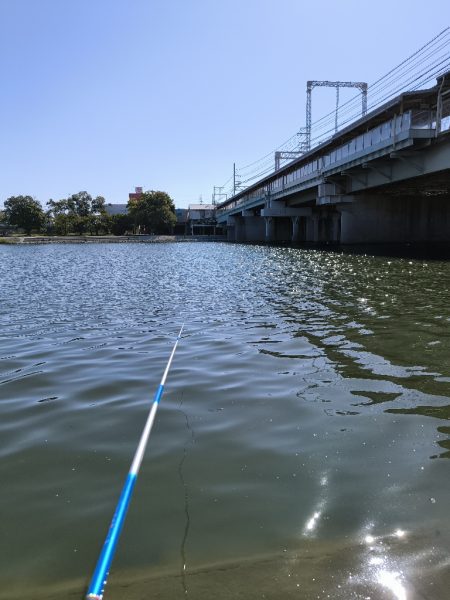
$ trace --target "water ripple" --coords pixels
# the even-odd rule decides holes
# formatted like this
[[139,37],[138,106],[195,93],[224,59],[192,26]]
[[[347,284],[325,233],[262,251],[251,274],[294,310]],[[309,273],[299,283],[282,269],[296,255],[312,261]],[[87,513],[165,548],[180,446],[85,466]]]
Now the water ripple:
[[[145,596],[145,579],[161,580],[161,597],[175,597],[181,591],[199,599],[221,594],[214,581],[251,599],[250,582],[258,580],[258,595],[291,597],[380,598],[414,598],[414,589],[431,600],[442,600],[441,590],[448,589],[448,469],[449,445],[450,349],[448,287],[450,264],[279,248],[201,243],[197,244],[0,247],[0,435],[1,477],[7,493],[0,500],[2,531],[0,549],[8,559],[0,564],[0,600],[34,596],[51,597],[51,581],[69,582],[58,591],[58,598],[80,597],[103,538],[150,405],[181,322],[186,321],[185,333],[176,355],[126,525],[108,594],[119,598],[125,584],[131,599]],[[180,574],[180,552],[184,568],[174,592],[161,572]],[[186,439],[186,415],[196,444]],[[374,539],[372,546],[360,540],[363,532]],[[404,540],[392,533],[406,531]]]

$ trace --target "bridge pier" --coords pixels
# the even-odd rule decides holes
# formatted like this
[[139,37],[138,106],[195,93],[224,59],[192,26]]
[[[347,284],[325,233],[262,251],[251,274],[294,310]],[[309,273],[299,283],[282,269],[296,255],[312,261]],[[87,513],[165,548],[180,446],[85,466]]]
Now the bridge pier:
[[340,223],[341,215],[335,211],[330,207],[332,209],[321,210],[321,211],[318,217],[318,237],[315,241],[322,243],[328,243],[335,244],[340,242]]
[[307,238],[307,224],[309,217],[303,216],[291,216],[292,226],[292,236],[291,243],[296,244],[304,243]]
[[270,243],[275,241],[275,217],[269,216],[268,217],[264,217],[265,223],[265,242]]
[[228,216],[227,219],[226,226],[227,241],[230,242],[235,242],[236,240],[236,216],[234,215],[232,216]]
[[242,242],[246,241],[245,232],[245,225],[244,218],[238,215],[234,218],[236,218],[235,225],[235,241],[238,242]]
[[227,241],[240,243],[245,242],[263,242],[265,239],[265,226],[264,219],[250,211],[242,211],[242,214],[232,215],[227,218]]
[[340,241],[341,216],[339,213],[334,212],[332,215],[332,223],[331,240],[329,240],[333,243],[339,243]]
[[275,207],[270,207],[266,206],[261,212],[261,216],[265,219],[265,241],[269,243],[272,242],[289,242],[295,244],[305,240],[307,236],[307,222],[312,212],[312,208],[299,208],[286,206],[279,204]]
[[265,222],[259,215],[255,215],[253,211],[249,210],[244,210],[242,212],[245,229],[245,242],[259,242],[264,241],[265,237]]
[[341,215],[341,230],[340,243],[345,244],[372,243],[397,243],[450,242],[450,199],[449,195],[433,196],[399,197],[377,194],[365,194],[356,197],[353,204],[342,205],[337,208]]
[[291,217],[282,216],[275,219],[275,234],[277,242],[281,242],[288,243],[292,241],[292,226]]
[[[227,218],[227,241],[240,243],[247,242],[264,242],[268,243],[287,242],[294,244],[306,242],[315,244],[323,242],[330,243],[339,243],[340,239],[342,212],[337,212],[330,207],[322,208],[313,213],[311,208],[296,208],[284,207],[273,209],[263,209],[261,217],[250,210],[245,210]],[[347,214],[347,233],[355,216]]]
[[450,194],[405,196],[366,192],[345,196],[333,195],[333,202],[325,203],[315,207],[301,208],[279,205],[261,209],[260,215],[253,210],[244,210],[227,218],[227,240],[233,242],[264,242],[269,243],[286,242],[294,244],[305,242],[316,244],[322,243],[347,244],[439,243],[450,243]]
[[307,219],[306,234],[306,241],[313,243],[318,243],[319,239],[319,214],[313,214]]
[[300,229],[300,221],[301,217],[297,216],[293,216],[295,217],[291,217],[292,225],[292,236],[291,240],[293,244],[295,244],[299,242]]

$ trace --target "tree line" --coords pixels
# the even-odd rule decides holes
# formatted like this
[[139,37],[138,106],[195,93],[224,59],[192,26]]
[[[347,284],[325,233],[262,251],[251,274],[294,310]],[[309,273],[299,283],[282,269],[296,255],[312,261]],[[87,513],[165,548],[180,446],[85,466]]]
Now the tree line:
[[44,209],[39,201],[30,196],[13,196],[4,201],[4,209],[0,213],[0,221],[7,226],[23,230],[28,235],[34,232],[49,235],[59,235],[82,234],[100,235],[104,234],[123,235],[127,233],[147,233],[152,234],[171,233],[176,221],[174,202],[166,192],[152,190],[144,192],[137,197],[130,200],[127,205],[127,214],[109,215],[106,209],[106,200],[103,196],[92,197],[87,191],[82,191],[60,200],[49,199]]

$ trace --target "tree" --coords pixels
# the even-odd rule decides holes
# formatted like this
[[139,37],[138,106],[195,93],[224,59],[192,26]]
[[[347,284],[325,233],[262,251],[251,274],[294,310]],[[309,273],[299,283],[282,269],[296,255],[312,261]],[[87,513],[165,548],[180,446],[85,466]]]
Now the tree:
[[54,232],[55,227],[54,226],[54,220],[50,212],[50,211],[46,210],[44,214],[44,218],[43,223],[40,229],[48,235],[52,235]]
[[143,192],[138,198],[133,199],[128,202],[128,212],[133,217],[135,224],[139,226],[149,233],[166,233],[170,232],[176,223],[176,219],[174,202],[167,193],[160,191],[152,191]]
[[74,194],[67,199],[69,210],[75,214],[80,217],[87,217],[91,213],[92,203],[92,197],[86,191],[82,191]]
[[74,229],[74,216],[70,214],[61,213],[56,214],[53,220],[54,230],[57,235],[66,235]]
[[100,232],[109,233],[111,226],[111,218],[106,212],[99,214],[91,214],[87,219],[87,226],[91,235],[99,236]]
[[76,214],[72,216],[72,229],[79,235],[83,235],[89,224],[90,219],[89,215],[80,215]]
[[95,217],[100,221],[100,229],[102,229],[103,230],[105,234],[109,234],[111,232],[112,222],[111,216],[106,211],[102,213],[101,213],[99,217]]
[[108,231],[110,226],[109,219],[105,209],[106,200],[100,195],[93,199],[87,191],[81,191],[66,198],[56,201],[51,199],[47,202],[48,210],[48,214],[53,220],[54,227],[57,233],[64,235],[75,232],[79,234],[83,234],[88,229],[97,233],[102,229]]
[[66,215],[69,213],[69,209],[68,200],[64,199],[57,201],[50,199],[47,203],[48,208],[49,206],[48,213],[54,218],[60,215]]
[[133,227],[133,219],[127,214],[117,214],[110,217],[111,223],[111,232],[115,235],[123,235],[127,232],[132,231]]
[[105,208],[106,202],[105,198],[101,196],[97,196],[96,198],[92,199],[91,204],[91,212],[94,213],[102,215],[102,214],[106,213],[106,209]]
[[9,225],[14,225],[20,228],[23,228],[27,234],[30,234],[33,229],[40,229],[45,220],[45,215],[41,205],[39,202],[30,196],[14,196],[7,199],[4,204],[4,211],[6,220]]

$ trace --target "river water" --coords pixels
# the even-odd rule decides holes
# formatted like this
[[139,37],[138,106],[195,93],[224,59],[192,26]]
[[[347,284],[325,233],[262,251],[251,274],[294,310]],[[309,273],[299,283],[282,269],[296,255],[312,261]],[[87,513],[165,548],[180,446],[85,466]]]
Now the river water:
[[354,255],[310,250],[201,243],[156,244],[0,246],[0,440],[2,493],[0,499],[0,599],[72,600],[83,597],[158,383],[181,323],[185,324],[107,586],[104,600],[245,598],[300,599],[442,600],[449,597],[450,407],[450,262]]

